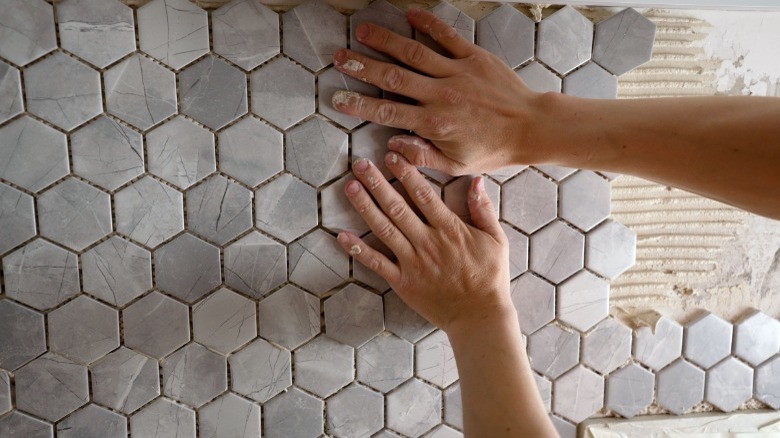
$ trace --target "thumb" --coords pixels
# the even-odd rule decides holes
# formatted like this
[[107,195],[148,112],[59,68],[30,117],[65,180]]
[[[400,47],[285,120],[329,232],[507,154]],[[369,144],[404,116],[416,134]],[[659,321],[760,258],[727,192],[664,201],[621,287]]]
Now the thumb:
[[485,189],[483,176],[477,176],[471,183],[468,194],[468,206],[472,222],[479,229],[486,232],[497,239],[500,239],[504,234],[497,218],[493,204]]
[[458,175],[458,163],[448,157],[439,149],[429,141],[417,136],[409,135],[398,135],[391,138],[388,142],[388,148],[392,151],[397,152],[404,156],[408,161],[417,167],[423,167],[433,169],[444,172],[450,175]]

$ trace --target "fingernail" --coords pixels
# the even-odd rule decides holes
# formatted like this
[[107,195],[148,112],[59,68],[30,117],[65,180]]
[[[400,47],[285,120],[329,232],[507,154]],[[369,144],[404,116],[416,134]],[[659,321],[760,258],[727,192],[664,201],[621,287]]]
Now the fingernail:
[[418,8],[413,8],[409,10],[409,16],[412,17],[417,17],[420,13],[421,10]]
[[358,158],[360,159],[355,160],[353,164],[353,169],[356,173],[361,174],[365,173],[365,172],[368,168],[370,163],[368,159],[362,158]]
[[367,38],[370,34],[370,27],[366,24],[361,24],[358,28],[356,33],[357,37],[359,40]]
[[349,105],[360,98],[360,94],[350,91],[342,90],[338,90],[333,94],[332,101],[332,105],[335,107],[344,107]]
[[344,232],[342,232],[338,234],[337,239],[339,242],[345,244],[349,242],[349,236]]
[[353,195],[359,192],[360,190],[360,185],[358,181],[353,180],[349,182],[348,182],[346,186],[346,192]]
[[334,58],[334,64],[338,66],[339,65],[343,64],[347,59],[347,53],[345,49],[340,49],[335,53]]

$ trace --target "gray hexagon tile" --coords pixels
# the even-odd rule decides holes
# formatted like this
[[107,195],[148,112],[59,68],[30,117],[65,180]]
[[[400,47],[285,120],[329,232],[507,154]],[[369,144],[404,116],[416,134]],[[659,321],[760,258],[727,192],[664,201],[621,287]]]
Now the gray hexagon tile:
[[240,351],[229,358],[231,373],[231,389],[235,392],[258,402],[264,403],[292,385],[291,362],[291,356],[289,351],[283,350],[261,339],[257,339]]
[[557,379],[554,384],[555,397],[553,403],[553,411],[557,414],[576,423],[583,421],[601,409],[604,403],[604,378],[580,365]]
[[739,322],[735,326],[735,330],[734,353],[741,358],[753,366],[757,366],[774,355],[780,352],[780,321],[772,318],[759,310],[747,315]]
[[555,315],[555,287],[548,282],[531,273],[525,273],[511,282],[510,287],[511,298],[516,310],[518,314],[518,320],[522,332],[526,334],[531,334],[554,319]]
[[584,333],[607,316],[609,312],[609,283],[586,271],[581,271],[558,286],[557,313],[558,319]]
[[149,176],[145,176],[119,192],[115,196],[115,207],[117,231],[137,242],[148,247],[153,248],[172,237],[184,229],[183,204],[183,195],[179,191]]
[[162,362],[163,391],[166,396],[197,408],[227,390],[227,363],[225,357],[213,352],[197,343],[191,343],[167,357]]
[[357,348],[364,344],[384,330],[383,306],[381,297],[355,284],[349,284],[337,292],[325,301],[324,306],[326,334],[330,337],[338,341]]
[[92,398],[94,402],[121,412],[125,414],[130,414],[160,395],[160,382],[158,361],[121,346],[120,348],[90,365],[92,388]]
[[80,363],[87,364],[96,360],[119,346],[119,318],[116,310],[83,295],[48,314],[48,320],[50,351]]
[[335,341],[325,335],[321,335],[296,350],[294,356],[294,369],[296,385],[322,398],[326,398],[333,394],[353,380],[354,368],[354,349],[350,346]]
[[556,181],[560,181],[564,179],[578,170],[574,168],[552,165],[537,165],[533,167],[542,172],[549,177]]
[[366,233],[371,229],[351,204],[346,196],[344,192],[345,185],[350,181],[356,178],[351,174],[347,174],[325,188],[321,192],[322,214],[322,225],[333,232],[338,233],[347,230],[359,235]]
[[279,25],[278,15],[273,11],[256,0],[235,0],[228,3],[212,12],[212,20],[213,50],[231,62],[248,71],[256,67],[279,53],[280,48]]
[[383,296],[385,325],[387,330],[410,342],[415,343],[431,333],[436,327],[431,324],[402,301],[395,291],[390,291]]
[[32,197],[6,184],[0,183],[0,255],[4,254],[20,244],[36,235],[36,228],[34,206]]
[[117,0],[69,0],[57,4],[57,15],[61,46],[70,52],[98,67],[103,68],[135,50],[135,27],[132,9]]
[[606,393],[606,407],[612,411],[626,418],[631,418],[649,406],[653,400],[655,379],[653,373],[641,367],[634,363],[628,365],[613,373],[608,377]]
[[292,285],[288,284],[264,299],[258,305],[259,332],[260,336],[291,350],[296,348],[320,333],[321,324],[320,317],[320,300],[314,296]]
[[455,383],[448,388],[443,392],[444,400],[444,422],[450,426],[463,430],[463,424],[462,400],[459,382]]
[[632,8],[628,8],[598,23],[595,27],[595,33],[593,49],[593,60],[614,74],[621,75],[643,64],[651,59],[652,49],[656,28],[656,24],[644,17]]
[[134,435],[161,437],[159,438],[179,437],[194,438],[196,435],[196,417],[194,411],[167,398],[161,397],[134,414],[130,418],[130,429]]
[[438,426],[429,433],[425,435],[425,438],[463,438],[463,433],[444,425]]
[[685,343],[683,353],[688,360],[706,370],[731,354],[732,340],[732,325],[726,321],[711,313],[706,313],[688,325],[685,329]]
[[320,436],[323,432],[324,418],[323,414],[324,402],[296,388],[292,389],[274,398],[264,405],[265,420],[264,427],[264,436],[270,438],[283,438],[293,436],[311,438]]
[[4,345],[0,352],[0,368],[13,371],[27,363],[47,350],[44,317],[43,315],[9,300],[0,300],[0,344]]
[[[315,112],[315,80],[313,75],[298,65],[286,58],[280,57],[253,71],[250,76],[252,112],[273,124],[281,129],[288,129]],[[318,2],[309,2],[305,4],[321,4]]]
[[610,318],[598,323],[593,330],[582,339],[582,363],[604,375],[608,374],[623,364],[631,357],[632,333],[630,329],[614,319]]
[[582,268],[584,255],[584,235],[558,220],[553,222],[531,236],[530,241],[530,260],[529,265],[530,269],[552,282],[558,284]]
[[255,225],[259,228],[284,242],[289,243],[318,225],[317,190],[288,173],[284,173],[269,183],[259,188],[255,193]]
[[89,404],[73,414],[61,422],[57,424],[57,437],[74,438],[97,436],[108,438],[123,438],[127,436],[127,418],[94,404]]
[[[580,338],[579,334],[565,330],[554,324],[550,324],[528,337],[527,348],[532,368],[547,377],[556,379],[578,363],[580,354]],[[556,346],[555,350],[549,347]]]
[[680,359],[657,373],[657,379],[656,400],[659,405],[664,408],[675,414],[682,414],[688,411],[703,400],[705,387],[705,372],[683,359]]
[[318,187],[346,171],[348,164],[348,138],[346,134],[320,118],[314,118],[290,131],[286,137],[286,164],[287,170],[314,186]]
[[140,352],[159,359],[171,353],[185,344],[190,340],[189,312],[187,306],[180,303],[158,292],[153,292],[125,308],[122,313],[124,345]]
[[560,192],[559,217],[585,231],[589,230],[609,216],[610,210],[611,189],[608,181],[597,174],[593,172],[583,170],[578,172],[560,183],[559,192]]
[[327,431],[335,436],[344,437],[370,436],[381,429],[384,424],[384,398],[379,394],[359,385],[352,385],[327,400]]
[[443,331],[437,330],[433,334],[418,342],[415,347],[415,375],[419,378],[431,383],[443,389],[455,382],[458,378],[457,365],[456,367],[454,352],[447,336]]
[[114,190],[136,177],[144,172],[143,143],[141,134],[118,122],[106,116],[101,116],[93,122],[75,132],[71,136],[71,148],[73,160],[73,169],[76,174],[107,190]]
[[735,410],[741,405],[752,397],[753,391],[753,369],[744,363],[732,357],[730,357],[708,370],[707,374],[705,390],[705,400],[725,412],[729,412]]
[[207,13],[188,0],[153,0],[137,10],[140,49],[154,58],[175,69],[179,69],[209,51],[209,34]]
[[255,118],[248,117],[221,131],[218,135],[219,169],[239,181],[252,187],[259,185],[284,169],[283,158],[283,137],[281,133]]
[[[457,33],[468,41],[473,43],[475,38],[475,24],[474,19],[467,14],[456,7],[446,2],[442,2],[430,9],[430,12],[435,15],[457,31]],[[436,42],[427,34],[420,32],[415,32],[415,39],[439,53],[449,56],[448,52]]]
[[37,202],[38,208],[38,215],[41,235],[74,250],[80,251],[113,231],[110,198],[108,194],[86,183],[71,177],[58,184],[40,195]]
[[408,22],[404,12],[391,4],[386,0],[376,0],[366,7],[350,16],[350,49],[365,54],[375,59],[386,61],[391,59],[388,55],[378,52],[359,42],[357,38],[357,31],[361,23],[370,22],[390,30],[404,37],[408,38],[412,38],[412,28]]
[[755,369],[755,385],[754,390],[755,398],[765,403],[773,409],[780,409],[780,355],[776,355],[775,357],[767,361]]
[[[388,291],[390,287],[386,280],[366,266],[357,261],[353,257],[352,270],[352,275],[353,279],[367,285],[381,293]],[[378,238],[372,233],[362,237],[363,242],[383,254],[391,260],[394,260],[394,256],[389,248]]]
[[23,107],[21,82],[19,70],[0,60],[0,101],[5,102],[0,109],[0,123],[3,123],[23,111]]
[[379,98],[381,94],[381,90],[379,88],[345,75],[341,73],[332,66],[319,74],[317,79],[318,85],[318,112],[346,129],[354,129],[363,122],[363,120],[343,113],[333,108],[332,100],[335,92],[341,90],[355,92],[366,96]]
[[[445,205],[466,223],[472,224],[468,203],[468,190],[472,182],[476,175],[460,176],[449,183],[444,187],[444,197]],[[485,191],[493,204],[494,210],[498,218],[500,211],[501,187],[493,181],[483,177]]]
[[202,437],[210,437],[229,436],[239,438],[253,438],[261,436],[261,418],[260,407],[232,393],[227,393],[199,409],[199,430]]
[[335,238],[327,233],[318,229],[289,246],[289,280],[319,297],[347,280],[349,273],[349,258],[338,245]]
[[593,23],[571,6],[566,6],[543,20],[539,25],[538,34],[537,51],[536,55],[539,60],[560,74],[566,74],[578,66],[590,60],[593,37]]
[[189,303],[193,303],[221,284],[220,252],[218,248],[188,233],[185,233],[155,250],[155,262],[156,284],[159,289]]
[[81,257],[84,291],[115,306],[121,307],[152,288],[151,255],[148,251],[117,236],[113,236],[95,247],[84,253]]
[[547,412],[551,412],[552,407],[551,403],[552,399],[552,382],[536,373],[533,373],[533,377],[538,391]]
[[526,66],[518,70],[517,74],[525,83],[529,87],[533,90],[540,93],[549,92],[561,92],[562,88],[562,80],[551,71],[535,60]]
[[384,163],[384,157],[389,151],[387,147],[388,140],[395,135],[402,135],[404,131],[373,123],[371,123],[361,127],[353,132],[352,137],[352,161],[362,158],[370,160],[382,173],[389,180],[394,177]]
[[33,192],[37,192],[68,174],[70,170],[66,140],[66,136],[58,131],[28,116],[24,116],[0,128],[0,142],[3,146],[0,150],[0,162],[6,163],[0,170],[0,177]]
[[[55,354],[47,353],[24,366],[15,372],[16,395],[16,405],[18,409],[52,422],[58,421],[87,403],[89,399],[87,368]],[[52,398],[57,403],[51,403]]]
[[442,395],[441,391],[416,379],[411,379],[386,397],[386,423],[389,428],[405,435],[417,438],[441,422]]
[[[480,20],[477,26],[477,44],[497,56],[513,69],[519,66],[534,56],[535,25],[533,21],[509,4],[504,4]],[[511,44],[506,44],[505,41],[511,41]]]
[[491,178],[497,181],[502,184],[524,170],[529,167],[526,165],[516,165],[514,166],[510,166],[498,169],[488,173]]
[[253,193],[248,189],[218,174],[209,178],[201,184],[188,190],[186,205],[187,209],[188,229],[220,245],[225,244],[251,228],[253,221],[252,209],[253,199]]
[[186,189],[216,170],[216,163],[214,137],[212,133],[182,117],[178,116],[147,134],[147,139],[148,168],[149,172],[182,189]]
[[557,189],[556,185],[537,172],[530,170],[526,170],[504,184],[502,188],[502,201],[503,209],[501,215],[502,219],[515,226],[526,233],[533,233],[546,224],[555,219],[557,212]]
[[0,48],[0,56],[18,65],[23,66],[51,51],[57,47],[52,6],[42,0],[33,0],[19,4],[15,4],[13,8],[8,8],[0,18],[0,41],[4,41]]
[[13,411],[8,415],[0,418],[0,433],[4,436],[20,436],[32,438],[54,438],[53,425],[37,419],[18,411]]
[[[332,63],[332,57],[338,49],[347,46],[346,25],[346,17],[323,2],[319,1],[308,1],[283,14],[282,18],[283,28],[283,33],[289,36],[284,39],[284,53],[291,58],[310,69],[316,72]],[[314,34],[317,38],[311,38]]]
[[677,322],[665,317],[661,317],[656,324],[654,328],[644,326],[635,330],[634,335],[634,349],[633,354],[635,359],[645,365],[655,370],[660,370],[680,356],[682,347],[683,337],[683,329]]
[[[414,348],[412,344],[389,333],[385,332],[376,337],[358,349],[357,354],[357,379],[362,383],[382,393],[387,393],[408,379],[412,377],[414,368]],[[429,362],[432,357],[428,357]]]
[[5,371],[0,371],[0,416],[10,411],[12,408],[11,383],[9,374]]
[[629,268],[634,265],[636,257],[636,233],[618,222],[608,219],[600,225],[588,232],[586,236],[586,246],[585,250],[586,258],[586,267],[600,275],[610,279],[614,279]]
[[254,302],[231,291],[223,288],[213,293],[192,307],[193,329],[193,337],[195,341],[225,355],[231,353],[254,338],[257,333],[256,312]]
[[287,280],[287,253],[284,246],[256,231],[253,231],[224,249],[224,266],[225,284],[234,289],[254,299],[259,299],[283,283]]
[[205,58],[190,66],[179,73],[179,91],[181,98],[181,112],[212,129],[217,130],[246,113],[248,109],[247,84],[246,77],[240,70],[212,55]]
[[565,77],[563,81],[563,93],[581,98],[600,99],[615,99],[617,96],[617,77],[613,75],[594,63],[590,63]]

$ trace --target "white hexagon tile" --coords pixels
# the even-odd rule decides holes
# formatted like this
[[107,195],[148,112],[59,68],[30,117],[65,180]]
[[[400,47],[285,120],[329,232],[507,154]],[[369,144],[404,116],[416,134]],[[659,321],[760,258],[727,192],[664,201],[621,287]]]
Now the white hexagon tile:
[[[116,0],[0,0],[0,270],[0,435],[4,437],[166,436],[315,437],[462,437],[463,419],[457,370],[447,336],[410,309],[384,281],[360,266],[338,247],[334,234],[343,228],[369,233],[342,194],[351,161],[361,156],[381,163],[387,138],[399,132],[335,112],[330,102],[334,90],[346,88],[378,97],[381,90],[339,74],[332,66],[333,53],[346,46],[378,55],[354,40],[357,25],[370,20],[443,52],[435,42],[410,28],[402,11],[386,0],[376,0],[364,9],[348,15],[316,0],[274,11],[257,0],[234,0],[208,11],[189,0],[151,0],[138,7]],[[652,403],[672,413],[687,412],[703,402],[724,412],[739,409],[747,400],[780,409],[780,322],[759,311],[733,323],[708,313],[684,326],[663,318],[655,330],[633,330],[608,316],[609,283],[634,264],[636,235],[610,218],[610,181],[596,172],[552,166],[515,166],[488,174],[489,189],[510,242],[511,289],[540,394],[556,428],[568,437],[579,422],[595,414],[638,416]],[[616,78],[650,59],[656,25],[630,8],[594,24],[573,7],[558,8],[536,24],[523,9],[504,3],[477,20],[447,2],[430,9],[464,36],[498,56],[534,89],[594,98],[616,98]],[[462,191],[470,180],[427,171],[432,187],[467,221]]]

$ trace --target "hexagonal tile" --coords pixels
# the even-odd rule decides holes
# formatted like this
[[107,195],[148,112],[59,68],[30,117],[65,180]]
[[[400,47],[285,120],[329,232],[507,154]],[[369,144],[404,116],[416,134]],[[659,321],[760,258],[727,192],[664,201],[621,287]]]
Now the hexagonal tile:
[[183,70],[179,75],[179,91],[181,98],[181,112],[212,129],[216,130],[235,120],[247,112],[248,108],[246,75],[238,69],[212,55],[210,55]]
[[35,215],[33,201],[32,197],[6,184],[0,183],[0,256],[20,244],[36,235]]
[[8,412],[12,409],[12,405],[11,384],[10,377],[7,371],[0,370],[0,416]]
[[[360,348],[357,353],[357,379],[364,384],[383,393],[387,393],[412,376],[414,367],[413,355],[413,346],[408,342],[388,333],[383,333]],[[428,360],[433,359],[428,356]]]
[[259,402],[264,403],[292,385],[291,362],[291,355],[289,351],[283,350],[261,339],[257,339],[239,352],[232,355],[229,359],[231,371],[231,386],[232,390]]
[[530,269],[556,284],[564,280],[582,268],[584,255],[584,236],[579,232],[559,221],[555,221],[531,236],[530,243]]
[[0,177],[33,192],[39,191],[69,173],[68,153],[67,149],[66,136],[58,131],[26,115],[0,128],[0,144],[4,144],[0,151],[0,162],[7,163],[0,170]]
[[96,297],[113,305],[121,307],[152,288],[151,253],[117,236],[113,236],[104,242],[86,252],[81,256],[83,277],[83,285],[84,291]]
[[539,25],[538,34],[537,58],[557,72],[563,75],[590,59],[593,39],[593,23],[571,6],[566,6],[543,20]]
[[262,4],[254,0],[235,0],[212,12],[213,51],[217,53],[247,71],[251,70],[279,53],[280,46],[279,37],[279,21],[278,14]]
[[227,393],[213,401],[199,410],[199,430],[202,436],[212,437],[227,436],[249,438],[261,436],[261,415],[259,406],[231,393]]
[[444,422],[449,425],[463,430],[463,423],[462,400],[460,386],[459,382],[452,385],[444,391]]
[[621,75],[643,64],[651,59],[652,49],[656,28],[654,23],[630,7],[596,24],[593,51],[593,60],[616,75]]
[[661,317],[653,329],[645,326],[636,329],[634,335],[634,359],[655,370],[659,370],[669,364],[681,355],[683,336],[683,329],[677,322],[665,317]]
[[745,317],[735,325],[735,340],[734,351],[737,356],[743,359],[751,365],[755,366],[760,364],[780,351],[780,321],[774,319],[759,311],[755,311]]
[[196,425],[195,412],[164,397],[156,400],[152,403],[136,413],[130,419],[130,428],[134,435],[164,437],[195,437],[196,433]]
[[582,363],[605,375],[610,373],[623,364],[631,357],[632,335],[631,329],[611,318],[601,322],[586,336],[582,340]]
[[143,143],[141,134],[110,118],[101,116],[93,122],[75,132],[71,136],[71,147],[74,172],[88,180],[107,190],[114,190],[144,172]]
[[23,66],[51,51],[57,47],[52,7],[51,5],[41,0],[32,0],[15,6],[0,17],[0,39],[4,42],[0,50],[0,56],[4,57],[17,65]]
[[561,92],[562,88],[562,80],[556,75],[538,62],[534,61],[517,71],[518,76],[523,80],[525,84],[533,90],[540,93],[549,92]]
[[110,198],[108,194],[86,183],[71,177],[58,184],[45,192],[38,198],[38,215],[41,235],[74,250],[82,250],[113,231]]
[[292,285],[286,285],[259,303],[259,335],[269,340],[292,350],[311,339],[320,333],[320,304],[319,299]]
[[259,189],[255,193],[255,204],[256,226],[274,236],[287,243],[291,242],[315,227],[318,221],[317,193],[315,189],[289,174],[285,173]]
[[711,313],[707,313],[688,325],[685,330],[685,339],[684,354],[687,359],[706,370],[711,367],[731,353],[732,339],[732,325],[726,321]]
[[327,398],[353,380],[354,356],[354,349],[348,345],[342,344],[322,335],[309,342],[295,351],[294,358],[294,364],[296,385],[323,398]]
[[[50,351],[61,355],[77,362],[87,364],[103,356],[119,346],[119,318],[116,310],[85,296],[81,296],[48,314]],[[83,317],[89,314],[89,318]]]
[[187,0],[154,0],[137,9],[140,49],[144,52],[175,69],[179,69],[209,51],[209,37],[207,12]]
[[773,359],[767,361],[755,369],[755,398],[765,403],[774,409],[780,409],[780,355],[776,355]]
[[384,424],[384,398],[379,394],[359,385],[353,385],[341,391],[327,400],[327,414],[328,433],[338,436],[370,436],[381,429]]
[[585,231],[589,230],[609,216],[610,211],[611,189],[608,181],[593,172],[587,171],[580,171],[560,183],[559,217],[566,220],[575,226]]
[[609,315],[609,283],[586,271],[581,271],[558,286],[558,318],[562,321],[583,332],[588,330]]
[[211,351],[197,343],[191,343],[167,357],[162,362],[163,391],[166,396],[197,408],[201,406],[221,393],[227,390],[227,365],[225,357]]
[[389,56],[372,49],[358,41],[356,36],[356,32],[361,23],[369,22],[381,26],[407,38],[412,38],[412,29],[407,20],[405,13],[385,0],[376,0],[366,7],[358,11],[350,16],[350,49],[365,54],[372,58],[387,61],[392,60]]
[[80,289],[78,264],[76,255],[41,239],[36,239],[3,258],[3,267],[5,283],[5,293],[9,297],[40,310],[47,310],[56,306],[79,293]]
[[513,166],[509,166],[497,169],[488,173],[491,178],[497,181],[502,184],[518,174],[529,167],[526,165],[515,165]]
[[324,305],[326,334],[333,339],[357,348],[364,344],[384,330],[382,298],[377,295],[355,284],[349,284],[327,299]]
[[155,250],[155,263],[156,281],[158,288],[175,296],[189,303],[193,303],[212,290],[219,286],[222,281],[221,277],[220,256],[218,248],[188,233],[185,233]]
[[115,195],[115,210],[117,226],[117,231],[139,243],[151,248],[155,247],[184,229],[183,202],[183,195],[178,191],[149,176],[146,176],[123,189]]
[[[284,53],[291,58],[312,70],[317,71],[332,63],[332,56],[339,49],[347,46],[346,27],[346,17],[323,2],[305,2],[282,15],[283,33],[289,36],[284,39]],[[317,35],[317,38],[309,38],[308,35]]]
[[13,371],[39,355],[46,351],[46,339],[44,317],[40,314],[8,300],[0,300],[0,344],[4,345],[0,353],[0,368]]
[[388,140],[394,136],[404,134],[403,130],[393,128],[373,123],[369,123],[352,132],[352,161],[362,158],[370,160],[382,173],[388,180],[393,178],[392,174],[384,163],[384,157],[389,151],[387,147]]
[[[477,27],[477,44],[497,56],[509,66],[514,69],[532,57],[534,52],[535,25],[533,21],[509,4],[500,7],[480,20]],[[514,44],[506,44],[505,41],[512,41]]]
[[348,163],[348,139],[346,134],[320,118],[314,118],[290,131],[286,137],[286,164],[287,170],[314,186],[320,186],[346,171]]
[[223,288],[213,293],[192,307],[193,329],[193,336],[195,341],[226,355],[234,351],[254,338],[257,333],[255,303],[229,290]]
[[159,65],[140,54],[136,54],[105,71],[104,75],[107,111],[135,127],[144,130],[148,129],[177,112],[176,82],[174,73]]
[[528,337],[527,346],[532,368],[547,377],[555,379],[576,365],[579,360],[579,353],[580,339],[579,335],[565,330],[554,324],[549,324]]
[[679,415],[684,413],[702,401],[704,397],[704,390],[705,372],[689,363],[683,359],[680,359],[657,373],[657,382],[656,399],[658,404],[673,413]]
[[131,52],[135,49],[135,28],[132,9],[116,0],[71,0],[57,4],[57,14],[61,46],[68,51],[98,67],[103,68]]
[[586,267],[601,275],[610,279],[614,279],[629,268],[634,265],[636,256],[636,233],[618,222],[609,219],[586,234]]
[[287,254],[284,246],[266,237],[258,232],[253,231],[224,249],[225,284],[236,290],[245,294],[254,299],[260,298],[283,283],[287,280]]
[[555,413],[576,423],[583,421],[601,409],[604,403],[604,378],[580,365],[554,381],[554,388],[556,395],[553,405],[553,409]]
[[76,438],[94,436],[98,436],[108,438],[123,438],[127,436],[127,419],[119,414],[110,411],[94,404],[89,404],[64,420],[57,425],[57,436],[65,438]]
[[216,160],[213,134],[189,121],[181,116],[177,116],[147,134],[147,140],[148,168],[149,172],[163,179],[184,190],[216,170]]
[[[474,19],[467,14],[456,7],[446,2],[442,2],[430,9],[430,12],[456,30],[458,34],[470,42],[474,43],[475,24]],[[422,32],[415,32],[415,39],[439,53],[449,57],[449,52],[436,42],[429,35]]]
[[387,330],[414,344],[433,331],[436,327],[431,324],[402,301],[395,291],[391,291],[383,296],[385,325]]
[[511,298],[518,315],[518,321],[522,332],[527,335],[530,335],[555,318],[555,287],[548,282],[529,272],[528,272],[513,280],[510,284],[510,290]]
[[[315,83],[314,76],[287,58],[278,58],[252,72],[250,76],[252,108],[252,112],[282,129],[287,129],[315,112]],[[311,4],[320,4],[315,1]]]
[[563,81],[563,93],[581,98],[600,99],[615,99],[617,96],[617,77],[613,75],[594,63],[590,63],[566,76]]
[[432,334],[419,342],[415,346],[415,373],[418,378],[425,380],[443,389],[455,382],[458,378],[458,374],[453,349],[445,332],[438,330]]
[[566,420],[554,415],[549,415],[550,419],[554,427],[561,438],[576,438],[577,434],[577,426],[573,424]]
[[264,405],[265,418],[264,431],[264,436],[270,438],[284,438],[292,436],[311,438],[319,436],[323,433],[323,425],[324,421],[323,412],[324,405],[323,401],[313,397],[296,388],[292,389],[274,398]]
[[332,100],[334,93],[338,90],[343,90],[355,92],[366,96],[378,98],[382,94],[379,88],[345,75],[341,73],[333,67],[331,67],[318,74],[318,112],[346,129],[353,129],[362,123],[363,120],[340,112],[333,107]]
[[[469,224],[473,224],[468,205],[468,191],[472,182],[476,177],[474,174],[467,176],[462,176],[455,179],[446,185],[444,189],[444,197],[445,205],[459,217],[460,219]],[[485,190],[493,205],[496,216],[498,218],[500,209],[501,190],[500,186],[491,180],[483,177]]]
[[158,292],[153,292],[123,310],[122,314],[124,341],[126,346],[156,358],[161,358],[171,353],[188,342],[190,338],[188,307]]
[[0,110],[0,123],[3,123],[23,111],[23,107],[21,82],[19,70],[0,60],[0,100],[6,103]]
[[557,186],[537,172],[530,170],[526,170],[503,185],[502,190],[502,200],[503,210],[501,215],[502,219],[517,227],[527,233],[533,233],[546,224],[555,219],[557,212]]
[[532,373],[537,389],[547,412],[551,412],[552,388],[552,384],[550,381],[536,373]]
[[424,436],[426,438],[463,438],[463,433],[444,425],[439,425],[430,432]]
[[[15,372],[16,394],[16,405],[18,409],[52,422],[58,421],[88,402],[89,398],[87,368],[51,353],[47,353],[24,366]],[[50,403],[53,398],[57,403]]]
[[612,411],[626,418],[631,418],[646,408],[652,403],[655,379],[653,374],[636,364],[632,363],[612,374],[608,377],[606,395],[606,407]]
[[218,134],[219,146],[219,167],[223,172],[248,185],[254,187],[260,184],[284,169],[283,158],[283,138],[282,134],[254,117],[248,117],[222,131]]
[[53,425],[34,418],[18,411],[13,411],[8,415],[0,418],[0,433],[4,436],[20,436],[32,438],[50,438],[54,437]]
[[335,238],[323,231],[318,229],[289,246],[289,280],[319,297],[347,280],[349,273],[349,258],[339,246]]
[[386,396],[386,424],[390,428],[408,436],[419,436],[441,422],[441,414],[442,398],[441,391],[416,379],[411,379],[405,383],[397,390]]
[[352,174],[347,174],[330,185],[321,191],[322,215],[322,225],[335,233],[339,233],[343,231],[348,230],[358,235],[362,235],[368,232],[370,228],[349,201],[344,192],[345,185],[350,181],[355,179]]
[[91,365],[92,397],[95,402],[126,414],[129,414],[160,395],[160,385],[158,361],[142,355],[124,347],[120,348]]
[[716,407],[725,412],[729,412],[736,409],[745,402],[750,399],[753,393],[753,369],[733,357],[730,357],[708,370],[705,389],[705,399]]
[[549,177],[556,181],[560,181],[564,179],[578,170],[576,168],[572,168],[560,166],[552,165],[537,165],[533,167],[542,172]]
[[223,245],[252,227],[253,220],[252,213],[253,193],[249,190],[221,175],[217,174],[212,176],[202,184],[187,191],[187,209],[188,229],[218,244]]
[[383,429],[383,430],[373,436],[372,438],[397,438],[401,435],[399,435],[387,429]]
[[[355,280],[364,283],[381,293],[388,291],[390,286],[385,279],[358,261],[353,256],[353,268],[352,275]],[[372,233],[362,237],[364,243],[383,254],[391,260],[396,260],[390,249],[378,238]]]

